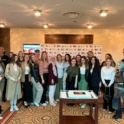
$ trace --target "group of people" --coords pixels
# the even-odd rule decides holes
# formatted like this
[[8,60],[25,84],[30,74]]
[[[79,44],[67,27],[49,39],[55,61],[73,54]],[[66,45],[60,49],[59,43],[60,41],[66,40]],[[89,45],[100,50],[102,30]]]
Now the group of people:
[[[107,53],[105,56],[105,60],[100,65],[100,63],[96,56],[94,56],[92,51],[89,51],[86,56],[77,55],[75,58],[71,58],[70,54],[65,55],[63,61],[63,57],[60,53],[56,56],[52,56],[48,59],[47,51],[42,51],[41,56],[39,50],[35,50],[35,53],[29,54],[24,54],[21,50],[17,55],[12,52],[10,52],[9,56],[5,55],[5,51],[3,47],[0,47],[0,113],[2,112],[1,101],[2,103],[2,97],[6,97],[3,100],[10,100],[10,110],[11,112],[15,110],[18,111],[19,109],[17,105],[17,100],[23,97],[23,104],[27,109],[30,105],[41,106],[39,105],[46,106],[48,102],[47,94],[49,98],[49,104],[54,107],[60,99],[60,90],[93,90],[98,97],[99,89],[105,94],[109,94],[112,98],[108,101],[104,98],[103,107],[103,111],[107,111],[108,108],[110,113],[114,112],[114,108],[116,110],[116,114],[112,117],[115,119],[122,118],[122,109],[121,105],[119,101],[120,97],[115,97],[114,92],[114,84],[120,83],[124,83],[124,79],[123,68],[124,59],[120,62],[117,67],[113,59],[111,54]],[[87,105],[82,103],[80,108],[83,108]],[[118,103],[113,105],[113,100]],[[68,104],[69,106],[73,106],[73,104]],[[95,105],[93,105],[93,109],[95,109]],[[122,95],[123,97],[123,92]]]

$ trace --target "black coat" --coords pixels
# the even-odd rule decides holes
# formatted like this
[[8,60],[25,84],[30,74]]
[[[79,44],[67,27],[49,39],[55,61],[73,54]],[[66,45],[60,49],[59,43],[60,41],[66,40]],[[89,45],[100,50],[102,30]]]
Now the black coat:
[[101,82],[101,77],[100,66],[99,68],[95,70],[93,68],[93,72],[91,73],[89,69],[88,77],[88,81],[89,89],[92,87],[99,87],[99,83]]

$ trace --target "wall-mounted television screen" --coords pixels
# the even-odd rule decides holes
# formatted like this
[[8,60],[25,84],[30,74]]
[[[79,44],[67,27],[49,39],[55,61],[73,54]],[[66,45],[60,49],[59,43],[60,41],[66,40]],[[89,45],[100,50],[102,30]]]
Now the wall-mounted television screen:
[[40,44],[23,44],[23,52],[26,54],[30,53],[34,53],[36,49],[37,50],[40,50]]

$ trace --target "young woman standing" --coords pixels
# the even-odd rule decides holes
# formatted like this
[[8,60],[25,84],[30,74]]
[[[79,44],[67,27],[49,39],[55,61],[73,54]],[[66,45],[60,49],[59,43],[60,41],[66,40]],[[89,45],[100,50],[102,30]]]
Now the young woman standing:
[[[68,68],[69,65],[70,67],[71,62],[71,58],[70,54],[66,54],[65,56],[64,65],[63,63],[64,68],[63,66],[64,70],[64,75],[63,78],[65,76],[67,68]],[[63,85],[63,90],[67,89],[66,88],[66,85],[64,83]]]
[[50,63],[48,67],[49,75],[48,79],[49,91],[49,101],[51,106],[56,106],[56,100],[55,102],[54,97],[56,86],[57,81],[58,83],[57,70],[55,63],[55,58],[53,55],[50,59]]
[[111,98],[109,102],[104,99],[103,107],[103,111],[106,111],[107,109],[107,105],[109,105],[109,113],[112,113],[113,111],[112,105],[112,101],[114,94],[114,84],[115,72],[115,68],[113,67],[114,65],[113,60],[111,58],[107,58],[105,64],[105,65],[106,66],[102,67],[101,72],[101,76],[104,88],[104,93],[109,95],[109,92],[111,97]]
[[41,60],[39,62],[39,71],[41,79],[41,81],[43,88],[43,93],[40,103],[42,104],[40,105],[46,106],[48,102],[46,98],[46,94],[48,85],[48,73],[49,75],[48,70],[48,65],[49,65],[47,52],[45,51],[43,51],[41,55]]
[[[78,90],[87,90],[88,88],[88,82],[87,84],[88,77],[88,73],[89,65],[87,60],[85,56],[82,56],[81,59],[81,65],[79,67],[80,71],[79,78],[80,76],[79,80],[80,79],[78,83]],[[84,108],[86,105],[87,104],[81,104],[81,108]]]
[[76,60],[77,59],[73,58],[71,60],[71,65],[67,68],[66,72],[66,76],[65,74],[63,81],[65,85],[66,83],[66,90],[75,90],[77,88],[78,74],[78,67],[76,65]]
[[4,75],[5,71],[5,67],[2,61],[1,60],[1,55],[0,57],[0,121],[2,119],[2,115],[1,117],[2,111],[2,106],[1,105],[2,101],[2,97],[4,86],[5,80]]
[[34,54],[32,54],[31,57],[31,62],[30,66],[31,72],[31,80],[33,87],[33,102],[38,108],[43,92],[43,88],[40,82],[39,67],[37,61],[37,60]]
[[[101,83],[100,68],[99,60],[94,56],[92,57],[91,58],[89,66],[89,70],[88,79],[89,90],[93,90],[96,95],[98,96],[99,86]],[[95,107],[93,104],[93,109],[95,109]]]
[[11,112],[15,110],[17,110],[15,111],[19,110],[17,106],[17,99],[20,99],[22,97],[21,90],[20,79],[22,75],[22,72],[20,64],[18,61],[18,57],[17,55],[13,55],[13,56],[9,64],[7,64],[5,72],[5,75],[7,79],[7,83],[6,96],[7,100],[10,100],[10,106],[11,104],[10,110]]
[[56,65],[57,69],[58,77],[58,83],[56,85],[55,96],[55,100],[58,101],[59,101],[60,97],[60,90],[63,90],[63,77],[64,71],[63,73],[64,69],[63,71],[64,67],[64,64],[62,59],[62,55],[58,54],[57,57]]
[[33,96],[32,89],[30,81],[31,81],[30,68],[29,59],[29,55],[25,55],[24,57],[24,61],[21,63],[22,73],[21,82],[23,83],[24,93],[24,103],[23,103],[26,109],[29,105],[28,104],[29,101],[30,103],[33,102]]
[[[63,83],[66,84],[66,90],[73,90],[77,89],[77,87],[78,75],[79,69],[76,65],[76,60],[77,59],[73,58],[71,60],[71,65],[67,68],[65,76],[64,75]],[[72,106],[75,104],[69,104],[71,103],[67,104],[67,105]]]

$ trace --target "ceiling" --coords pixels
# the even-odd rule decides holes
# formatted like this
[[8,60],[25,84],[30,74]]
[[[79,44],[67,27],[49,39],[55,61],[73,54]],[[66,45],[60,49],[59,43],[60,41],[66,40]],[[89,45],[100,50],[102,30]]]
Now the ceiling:
[[[93,24],[93,28],[96,29],[113,29],[117,28],[124,29],[124,0],[0,0],[0,22],[4,23],[6,27],[15,28],[43,28],[43,24],[48,24],[50,29],[85,29],[87,28],[87,24],[89,23]],[[79,12],[83,14],[80,17],[76,18],[67,18],[62,16],[61,14],[65,12]],[[42,10],[41,15],[40,17],[35,17],[33,11],[34,9],[38,9]],[[101,17],[99,13],[99,11],[104,9],[108,11],[108,15],[105,17]]]

